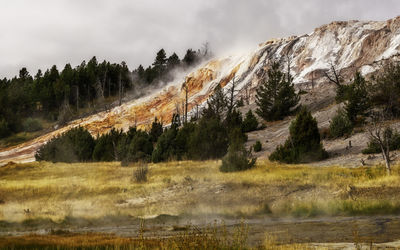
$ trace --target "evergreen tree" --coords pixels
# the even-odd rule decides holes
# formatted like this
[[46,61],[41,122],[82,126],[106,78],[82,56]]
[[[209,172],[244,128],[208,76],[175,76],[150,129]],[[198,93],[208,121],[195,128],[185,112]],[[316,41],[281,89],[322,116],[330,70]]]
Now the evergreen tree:
[[152,154],[152,161],[156,163],[159,162],[168,160],[177,157],[176,144],[175,140],[178,132],[177,128],[174,126],[164,131],[164,133],[158,138],[157,143],[154,150]]
[[156,117],[155,118],[152,124],[149,134],[151,141],[155,143],[158,139],[163,133],[163,126],[161,122],[160,123]]
[[266,121],[270,121],[281,120],[286,116],[290,115],[294,113],[299,102],[299,97],[296,93],[292,81],[291,76],[286,76],[280,69],[280,65],[278,62],[274,62],[268,71],[266,80],[264,77],[260,86],[257,90],[256,99],[256,103],[258,106],[256,113]]
[[228,139],[228,132],[226,128],[222,123],[217,117],[205,118],[207,117],[202,117],[191,135],[189,139],[189,143],[188,148],[190,158],[195,160],[199,160],[214,159],[222,157],[226,154],[229,140]]
[[400,63],[391,63],[383,68],[383,72],[374,80],[375,84],[371,86],[372,92],[372,101],[374,105],[382,107],[385,115],[394,116],[399,116],[400,114]]
[[229,147],[227,153],[222,159],[222,164],[220,167],[220,172],[228,172],[241,171],[246,170],[251,168],[255,165],[256,159],[252,157],[251,150],[247,151],[244,144],[245,140],[241,131],[238,127],[231,132]]
[[167,61],[166,54],[164,49],[160,49],[162,50],[158,51],[154,62],[153,65],[153,69],[156,73],[156,78],[160,77],[165,71],[166,69],[166,65]]
[[256,130],[257,130],[258,126],[258,122],[256,117],[255,116],[250,109],[246,114],[246,116],[244,120],[243,121],[242,127],[242,131],[246,133],[246,132],[250,132]]
[[292,163],[309,162],[324,159],[328,157],[327,153],[323,148],[320,140],[320,136],[316,120],[312,116],[310,112],[306,108],[302,108],[300,112],[297,115],[295,120],[291,124],[289,129],[290,135],[284,144],[277,147],[275,151],[270,155],[269,159],[272,161],[278,161],[288,163]]
[[198,58],[197,53],[193,50],[192,49],[188,49],[183,59],[183,64],[184,62],[185,66],[191,66],[195,64],[196,62],[197,64]]
[[224,112],[226,111],[227,107],[227,100],[220,85],[218,84],[214,90],[214,92],[212,96],[207,100],[207,106],[208,107],[203,110],[202,115],[204,118],[216,118],[221,119]]
[[369,95],[367,89],[366,82],[363,76],[358,72],[357,72],[354,79],[352,84],[349,86],[346,98],[346,102],[344,108],[350,121],[354,124],[357,122],[357,116],[365,116],[370,108],[370,100]]
[[230,131],[235,128],[241,128],[243,124],[242,113],[235,108],[230,112],[228,111],[226,115],[225,122],[226,125],[229,131]]
[[180,60],[177,54],[175,53],[173,53],[169,58],[168,56],[167,63],[167,70],[169,70],[169,71],[175,68],[180,65]]
[[329,136],[332,138],[336,138],[341,137],[346,135],[350,135],[353,129],[353,124],[349,118],[348,114],[344,109],[340,108],[330,122],[329,131]]
[[144,80],[145,72],[145,71],[142,65],[140,64],[136,70],[137,73],[140,80]]

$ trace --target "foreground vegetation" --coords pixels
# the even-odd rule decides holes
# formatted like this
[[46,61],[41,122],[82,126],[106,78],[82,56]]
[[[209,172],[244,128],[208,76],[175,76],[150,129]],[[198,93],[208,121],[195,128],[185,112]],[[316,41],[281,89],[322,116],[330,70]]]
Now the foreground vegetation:
[[[290,218],[297,219],[314,217],[396,215],[400,215],[400,166],[394,166],[392,175],[387,177],[384,166],[361,167],[352,169],[339,167],[312,167],[304,165],[285,165],[258,160],[254,168],[241,172],[224,173],[219,171],[221,161],[208,161],[200,162],[188,161],[151,164],[140,163],[122,167],[119,162],[79,163],[75,164],[39,162],[23,164],[9,164],[0,168],[0,232],[52,229],[49,235],[0,238],[0,242],[8,246],[12,245],[40,247],[46,246],[55,249],[68,249],[79,246],[96,249],[130,249],[140,247],[144,248],[177,249],[187,248],[194,245],[196,249],[246,248],[245,241],[241,239],[242,245],[237,245],[236,237],[246,237],[247,231],[241,228],[238,236],[232,226],[225,234],[219,225],[217,234],[211,234],[212,227],[188,229],[186,225],[178,224],[183,221],[202,220],[206,218],[218,218],[223,220],[258,219],[262,221],[266,218]],[[72,228],[99,227],[116,228],[134,225],[139,237],[126,238],[105,234],[76,234],[68,231]],[[169,225],[175,233],[173,238],[151,237],[151,230],[146,237],[139,238],[143,222],[141,218],[147,218],[158,225]],[[136,174],[146,165],[145,178],[138,180]],[[306,245],[289,245],[287,249],[302,248]],[[229,237],[224,240],[224,235]]]
[[[301,165],[283,165],[259,161],[254,168],[243,172],[223,173],[219,171],[220,161],[195,162],[188,161],[148,164],[147,182],[137,183],[134,176],[137,165],[121,167],[119,163],[81,163],[71,164],[59,163],[55,164],[49,163],[10,164],[0,168],[0,220],[11,222],[21,222],[38,218],[61,222],[67,218],[81,218],[89,220],[100,220],[108,216],[145,216],[163,214],[179,215],[184,214],[217,214],[231,216],[293,216],[302,217],[317,216],[393,214],[400,214],[400,204],[399,199],[400,181],[399,168],[395,166],[392,176],[386,176],[383,166],[349,169],[337,167],[318,168]],[[237,197],[246,197],[238,200]]]

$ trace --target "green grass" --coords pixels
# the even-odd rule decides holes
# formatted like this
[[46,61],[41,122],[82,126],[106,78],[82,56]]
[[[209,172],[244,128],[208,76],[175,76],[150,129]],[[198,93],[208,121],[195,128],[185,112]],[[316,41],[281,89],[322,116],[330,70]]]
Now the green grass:
[[276,216],[283,216],[306,217],[329,216],[372,216],[377,215],[400,214],[400,201],[380,200],[354,200],[349,199],[345,200],[332,200],[325,202],[319,200],[304,202],[293,202],[295,203],[287,202],[272,210],[272,214]]

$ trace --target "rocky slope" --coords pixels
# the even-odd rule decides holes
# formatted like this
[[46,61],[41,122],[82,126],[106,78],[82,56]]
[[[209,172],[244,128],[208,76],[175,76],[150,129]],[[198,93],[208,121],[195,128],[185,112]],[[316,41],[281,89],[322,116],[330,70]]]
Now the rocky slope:
[[[289,58],[290,64],[290,69],[298,88],[307,89],[316,88],[302,97],[302,101],[312,106],[314,112],[322,126],[327,124],[334,110],[333,97],[334,92],[323,73],[333,65],[340,71],[344,79],[350,79],[353,73],[358,70],[367,75],[375,71],[388,60],[400,60],[400,16],[386,21],[381,22],[371,21],[367,22],[357,21],[335,22],[319,27],[309,34],[281,39],[273,39],[259,45],[256,49],[245,54],[214,59],[202,65],[186,76],[171,83],[143,98],[126,103],[107,112],[103,112],[81,119],[73,121],[64,127],[30,141],[14,147],[1,150],[0,155],[0,163],[11,161],[23,162],[34,160],[33,156],[38,147],[53,137],[75,126],[84,126],[93,134],[103,133],[114,127],[118,129],[125,129],[135,124],[145,128],[156,116],[165,122],[169,122],[173,113],[180,107],[184,99],[185,93],[183,86],[188,86],[189,92],[189,109],[193,113],[202,106],[218,84],[227,89],[234,76],[238,91],[237,97],[249,97],[250,107],[254,107],[254,93],[260,78],[268,68],[272,61],[279,60],[286,65]],[[260,137],[271,132],[271,139],[276,141],[271,147],[284,139],[288,120],[274,125],[277,133],[272,133],[273,129],[267,129],[263,132],[258,132]],[[250,135],[250,138],[258,136]],[[262,154],[268,154],[268,150]]]

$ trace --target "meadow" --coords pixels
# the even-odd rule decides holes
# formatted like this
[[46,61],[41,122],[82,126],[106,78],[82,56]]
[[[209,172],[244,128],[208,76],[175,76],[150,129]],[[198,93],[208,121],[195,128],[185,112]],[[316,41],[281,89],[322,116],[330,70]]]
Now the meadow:
[[[224,231],[223,221],[242,220],[246,221],[285,220],[300,220],[362,216],[366,217],[381,216],[395,216],[400,214],[400,166],[394,166],[392,176],[387,176],[383,165],[353,168],[346,168],[337,166],[325,167],[316,167],[304,165],[285,165],[262,161],[258,161],[255,168],[243,172],[223,173],[219,171],[220,161],[209,161],[201,162],[183,161],[154,164],[148,164],[147,182],[135,182],[134,171],[143,164],[135,164],[124,167],[118,162],[106,163],[78,163],[74,164],[39,162],[20,164],[10,163],[0,168],[0,231],[1,235],[0,242],[42,242],[62,242],[63,237],[90,247],[98,246],[89,242],[95,242],[113,246],[133,247],[141,244],[146,247],[156,243],[156,248],[167,249],[178,242],[197,242],[199,237],[210,237],[213,228]],[[229,241],[219,242],[215,246],[226,246],[205,249],[223,248],[234,245],[238,223],[231,222],[225,235],[230,235]],[[151,233],[160,232],[157,227],[168,228],[168,235],[153,238],[148,242]],[[147,223],[146,241],[138,241],[143,220]],[[119,228],[132,226],[132,234],[121,235]],[[87,227],[100,228],[105,234],[80,230]],[[262,239],[266,234],[259,225],[257,229]],[[41,230],[45,230],[45,235],[35,235]],[[218,220],[220,224],[211,226],[212,222]],[[241,229],[240,238],[247,234]],[[86,237],[87,244],[82,241],[82,237]],[[134,234],[135,238],[124,238]],[[71,243],[70,247],[80,245]],[[56,232],[65,232],[58,236]],[[350,242],[355,237],[349,236]],[[396,223],[392,227],[399,228]],[[104,230],[109,227],[113,230]]]

